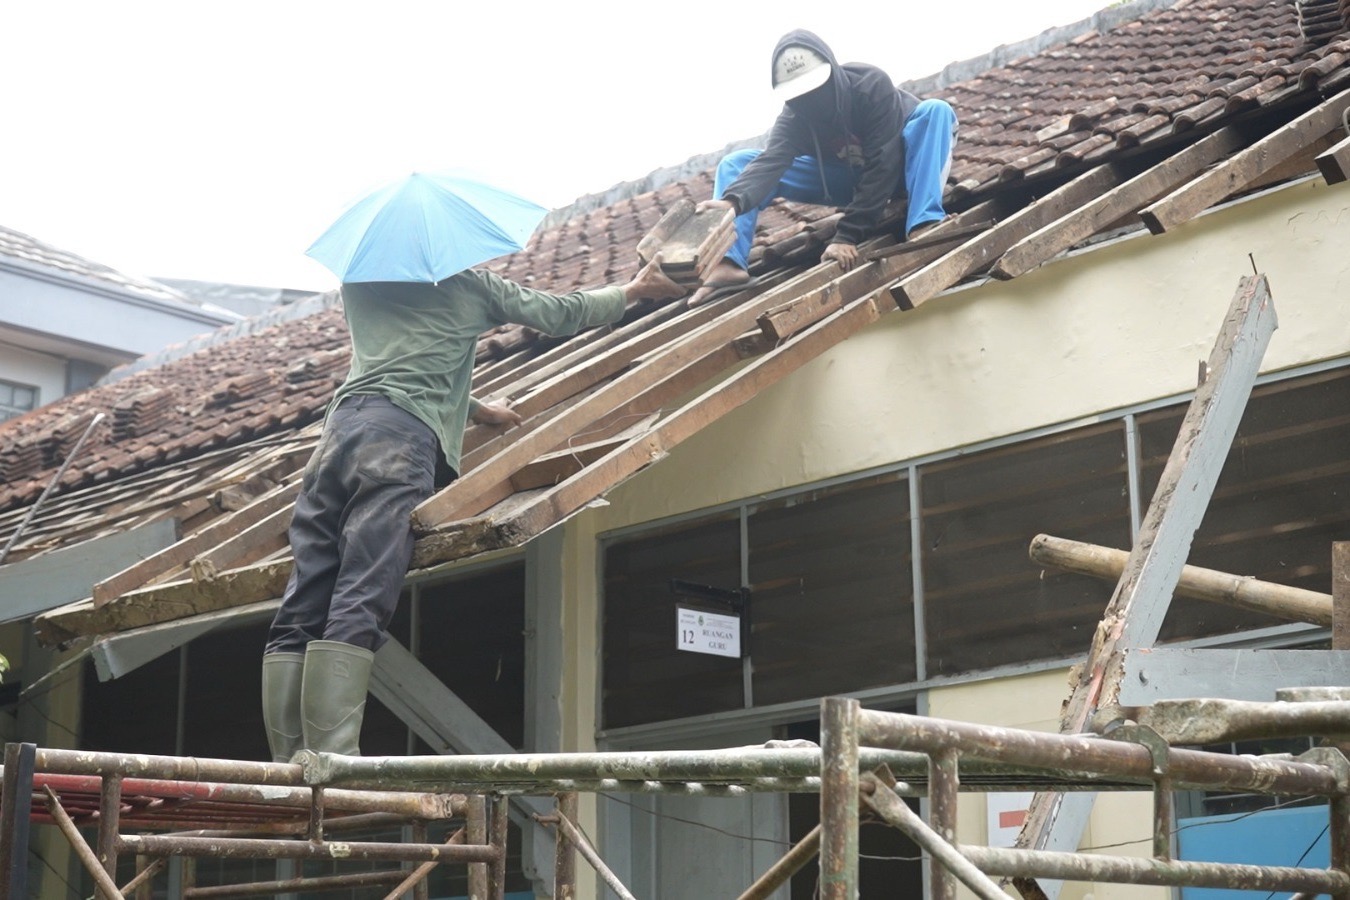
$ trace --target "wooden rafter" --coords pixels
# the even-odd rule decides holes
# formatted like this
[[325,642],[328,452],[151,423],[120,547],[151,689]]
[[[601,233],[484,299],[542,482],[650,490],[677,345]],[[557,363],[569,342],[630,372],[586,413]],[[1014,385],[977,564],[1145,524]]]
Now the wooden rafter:
[[1082,205],[1017,242],[1000,257],[990,272],[995,278],[1008,279],[1024,274],[1049,259],[1096,234],[1196,176],[1208,166],[1232,153],[1244,145],[1237,129],[1224,128],[1187,147],[1165,160]]
[[1350,103],[1350,89],[1340,93],[1252,144],[1200,176],[1142,210],[1141,215],[1150,231],[1159,235],[1187,221],[1221,200],[1245,189],[1260,178],[1340,126],[1343,112]]

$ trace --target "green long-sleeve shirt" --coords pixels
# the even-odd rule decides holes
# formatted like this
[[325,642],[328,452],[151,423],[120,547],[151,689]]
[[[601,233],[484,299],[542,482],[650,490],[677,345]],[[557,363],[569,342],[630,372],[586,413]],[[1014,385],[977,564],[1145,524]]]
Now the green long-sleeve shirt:
[[526,325],[550,335],[568,335],[588,327],[617,321],[624,311],[624,292],[618,287],[556,295],[526,288],[488,272],[469,269],[436,284],[391,282],[351,283],[342,285],[342,299],[354,351],[348,379],[337,389],[330,411],[343,397],[353,394],[381,394],[428,425],[436,435],[447,463],[458,473],[462,441],[470,406],[469,390],[478,336],[494,327],[510,323]]

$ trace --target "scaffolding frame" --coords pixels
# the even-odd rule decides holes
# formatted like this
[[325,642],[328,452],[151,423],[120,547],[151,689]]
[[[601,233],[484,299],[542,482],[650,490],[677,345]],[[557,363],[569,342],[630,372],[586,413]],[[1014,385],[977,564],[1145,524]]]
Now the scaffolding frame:
[[[355,757],[305,752],[287,764],[41,749],[29,744],[6,744],[0,815],[0,873],[10,896],[24,896],[30,822],[59,827],[96,883],[98,900],[148,897],[150,884],[172,856],[185,859],[182,898],[242,897],[343,887],[391,886],[386,898],[426,898],[425,879],[438,864],[467,865],[471,899],[500,900],[505,892],[508,797],[519,793],[555,797],[556,810],[534,820],[557,831],[554,898],[576,898],[576,854],[580,854],[619,898],[634,898],[577,825],[578,792],[649,793],[734,797],[761,792],[820,793],[821,823],[740,895],[740,900],[766,899],[813,857],[820,855],[822,898],[854,900],[857,889],[859,819],[866,813],[903,831],[929,856],[932,900],[952,900],[959,882],[985,900],[1007,898],[993,877],[1025,877],[1350,895],[1350,764],[1338,749],[1324,746],[1297,757],[1250,757],[1172,748],[1145,726],[1122,726],[1107,737],[1042,733],[863,709],[854,698],[822,700],[822,747],[751,746],[726,750],[390,757]],[[980,847],[956,843],[957,792],[1039,788],[1065,790],[1151,790],[1155,797],[1152,858]],[[1329,799],[1332,858],[1328,870],[1179,861],[1170,856],[1171,792],[1176,789],[1227,789]],[[199,857],[384,861],[416,867],[222,886],[196,886],[192,863]],[[407,823],[410,839],[399,843],[333,839],[352,828]],[[456,818],[466,823],[441,844],[427,843],[427,824]],[[137,875],[121,888],[113,881],[119,856],[137,856]],[[901,799],[923,796],[930,800],[927,823]],[[80,824],[98,827],[93,847],[79,833]],[[132,834],[136,829],[171,829],[168,833]]]
[[[1350,898],[1350,764],[1339,748],[1319,746],[1296,758],[1234,756],[1170,747],[1157,733],[1142,725],[1123,725],[1103,736],[1044,733],[863,709],[855,699],[828,698],[822,702],[822,776],[821,895],[824,900],[853,900],[857,892],[859,810],[866,808],[913,839],[929,855],[931,900],[953,900],[959,882],[987,900],[1007,897],[990,876],[1253,890]],[[1015,848],[1001,849],[958,844],[956,796],[961,787],[961,766],[981,759],[1028,767],[1062,782],[1060,790],[1076,787],[1085,776],[1147,779],[1154,795],[1152,852],[1150,858]],[[1230,789],[1262,794],[1326,798],[1328,802],[1331,848],[1330,869],[1178,861],[1170,853],[1173,789]],[[904,785],[885,770],[873,772],[859,760],[863,747],[918,751],[929,759],[929,822],[925,822],[899,801]],[[1282,704],[1268,704],[1274,719]]]

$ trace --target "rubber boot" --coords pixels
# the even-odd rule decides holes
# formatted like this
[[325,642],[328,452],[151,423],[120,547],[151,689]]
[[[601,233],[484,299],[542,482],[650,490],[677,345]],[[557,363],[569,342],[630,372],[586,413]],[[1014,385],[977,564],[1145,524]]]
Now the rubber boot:
[[301,688],[305,657],[303,653],[284,652],[263,655],[262,668],[262,707],[269,748],[274,762],[289,762],[296,752],[303,749],[303,732],[301,716]]
[[301,697],[304,744],[306,750],[359,756],[359,740],[374,653],[369,650],[337,641],[316,640],[307,644]]

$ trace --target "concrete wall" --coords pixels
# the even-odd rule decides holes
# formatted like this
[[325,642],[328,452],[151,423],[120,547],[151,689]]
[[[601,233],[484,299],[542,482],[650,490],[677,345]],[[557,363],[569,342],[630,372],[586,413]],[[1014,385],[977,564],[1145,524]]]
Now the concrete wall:
[[44,405],[64,396],[66,381],[66,359],[10,345],[0,346],[0,379],[23,385],[38,387],[37,405]]
[[[1265,357],[1264,372],[1350,355],[1350,317],[1343,312],[1350,281],[1345,225],[1350,222],[1350,191],[1309,180],[1219,209],[1164,236],[1138,235],[1060,260],[1009,283],[991,282],[936,299],[915,312],[897,313],[834,349],[675,449],[669,458],[612,491],[605,506],[584,511],[567,524],[567,590],[576,628],[567,667],[567,739],[588,750],[596,727],[598,603],[596,536],[605,531],[1072,420],[1193,390],[1198,360],[1206,359],[1241,277],[1252,273],[1251,257],[1270,281],[1280,325]],[[1053,731],[1067,685],[1063,672],[931,691],[931,715]],[[1084,846],[1139,840],[1147,853],[1150,802],[1146,794],[1112,794],[1098,803]],[[983,797],[962,798],[962,839],[984,841]],[[1097,897],[1162,896],[1161,889],[1095,886]],[[1070,885],[1063,896],[1078,900],[1090,886]]]

